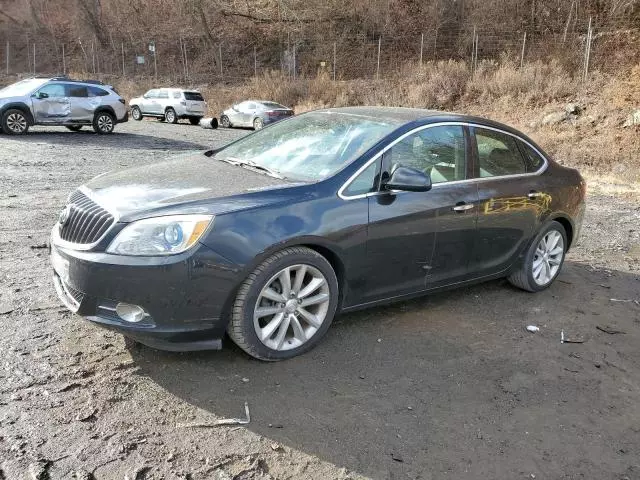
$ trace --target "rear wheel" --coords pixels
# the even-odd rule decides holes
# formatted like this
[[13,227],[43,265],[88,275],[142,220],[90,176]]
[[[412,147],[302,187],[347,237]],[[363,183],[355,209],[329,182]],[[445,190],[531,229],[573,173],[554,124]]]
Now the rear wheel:
[[231,126],[230,120],[229,119],[226,115],[222,115],[220,119],[220,123],[222,127],[226,128],[230,128]]
[[313,348],[327,331],[334,317],[338,303],[339,289],[335,273],[330,263],[316,251],[305,247],[291,247],[272,255],[253,271],[239,289],[233,308],[231,320],[227,330],[233,341],[248,354],[258,359],[273,361],[294,357]]
[[166,122],[173,124],[177,123],[178,119],[176,113],[172,108],[168,108],[165,113],[165,118]]
[[70,126],[66,126],[66,127],[68,130],[76,132],[81,130],[82,126],[83,125],[74,125]]
[[131,108],[131,114],[133,119],[137,121],[141,121],[143,118],[143,116],[139,107],[135,106]]
[[104,111],[97,113],[94,117],[93,124],[93,128],[96,133],[101,134],[109,134],[113,132],[115,125],[115,118],[108,112]]
[[263,128],[264,127],[264,123],[262,119],[258,117],[254,119],[253,124],[254,130],[259,130]]
[[568,243],[565,229],[558,221],[551,221],[542,228],[531,244],[518,269],[508,277],[509,282],[517,287],[530,292],[536,292],[548,288],[558,276],[563,264]]
[[190,124],[193,125],[198,125],[202,117],[190,117],[189,120]]
[[26,115],[23,111],[16,109],[8,109],[2,117],[1,125],[4,132],[10,135],[21,135],[27,133],[29,127],[29,123]]

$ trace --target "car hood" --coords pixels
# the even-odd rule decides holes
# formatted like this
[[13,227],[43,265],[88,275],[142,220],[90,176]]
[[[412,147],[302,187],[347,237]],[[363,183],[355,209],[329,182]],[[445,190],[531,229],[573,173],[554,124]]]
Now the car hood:
[[166,162],[106,173],[93,179],[80,189],[96,202],[117,216],[122,221],[130,221],[151,216],[181,213],[197,213],[216,214],[255,206],[264,202],[260,194],[266,191],[296,184],[261,173],[220,161],[200,153],[183,157],[179,159]]
[[0,93],[0,104],[5,104],[13,102],[25,102],[25,98],[29,98],[28,97],[22,96],[4,96],[4,95]]

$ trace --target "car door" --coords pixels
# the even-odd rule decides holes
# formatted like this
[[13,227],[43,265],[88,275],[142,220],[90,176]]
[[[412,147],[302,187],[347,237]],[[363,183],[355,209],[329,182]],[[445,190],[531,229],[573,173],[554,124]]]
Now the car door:
[[477,186],[472,182],[466,182],[469,173],[467,158],[467,135],[462,125],[434,125],[423,127],[400,138],[383,154],[380,179],[383,186],[395,165],[417,168],[432,177],[433,188],[426,192],[385,192],[382,187],[377,194],[369,196],[369,220],[367,250],[368,262],[372,270],[367,280],[364,302],[417,292],[446,283],[452,283],[468,276],[468,266],[475,235],[477,209]]
[[229,115],[228,116],[230,121],[232,125],[237,126],[244,126],[243,121],[242,110],[246,102],[241,102],[243,103],[233,105],[228,111]]
[[69,120],[73,122],[87,122],[93,120],[93,116],[95,109],[99,103],[92,99],[89,98],[89,91],[87,86],[69,83],[64,84],[67,96],[69,97],[71,112]]
[[70,100],[66,93],[64,85],[60,83],[48,83],[36,91],[32,96],[32,105],[36,123],[57,123],[69,118],[71,114],[71,105]]
[[243,102],[240,111],[241,117],[241,121],[243,126],[252,126],[253,117],[257,109],[257,106],[255,102]]
[[157,93],[157,97],[155,101],[152,105],[153,113],[158,114],[164,114],[167,106],[169,106],[169,100],[170,96],[168,90],[159,90]]
[[152,89],[144,94],[142,100],[139,105],[142,112],[147,114],[154,113],[154,107],[157,113],[157,98],[158,90]]
[[536,230],[541,217],[549,206],[550,198],[544,187],[544,179],[536,173],[547,163],[539,157],[537,162],[525,159],[518,144],[520,140],[510,133],[487,127],[476,126],[472,128],[473,148],[476,164],[474,175],[478,180],[478,190],[480,205],[478,220],[478,229],[473,259],[473,269],[481,276],[491,275],[506,271],[518,257]]

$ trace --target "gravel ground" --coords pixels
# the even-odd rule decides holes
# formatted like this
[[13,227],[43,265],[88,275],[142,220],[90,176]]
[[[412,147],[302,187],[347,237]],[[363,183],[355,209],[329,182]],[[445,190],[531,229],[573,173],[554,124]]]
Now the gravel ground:
[[[80,183],[108,170],[158,161],[185,152],[222,144],[246,132],[237,130],[205,130],[198,127],[147,121],[119,125],[115,134],[107,136],[39,128],[23,138],[0,136],[0,336],[0,479],[93,478],[238,479],[455,478],[638,479],[640,474],[640,210],[637,204],[614,197],[591,195],[582,236],[555,285],[538,295],[517,291],[502,280],[339,317],[319,347],[300,358],[271,365],[253,361],[228,342],[222,351],[182,354],[160,352],[125,341],[118,335],[98,329],[63,309],[51,286],[47,250],[48,233],[69,193]],[[243,414],[246,401],[251,411],[251,423],[243,427],[196,428],[189,425]],[[542,331],[531,335],[523,327],[536,323]],[[567,338],[585,342],[560,344],[561,330]],[[606,333],[597,326],[624,332]]]

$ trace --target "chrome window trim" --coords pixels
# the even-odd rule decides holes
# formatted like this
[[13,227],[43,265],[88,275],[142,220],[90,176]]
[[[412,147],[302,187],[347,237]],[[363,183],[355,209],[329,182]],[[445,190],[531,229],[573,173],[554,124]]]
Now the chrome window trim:
[[[400,136],[376,154],[362,166],[342,185],[337,194],[342,200],[353,200],[388,193],[378,191],[348,196],[343,193],[346,189],[366,168],[376,161],[387,151],[405,138],[422,130],[442,126],[460,126],[475,127],[494,131],[511,136],[527,145],[543,159],[543,165],[536,172],[498,176],[475,178],[433,184],[431,188],[437,188],[446,185],[454,185],[495,180],[509,179],[541,175],[547,168],[549,163],[546,157],[532,144],[518,135],[512,133],[498,128],[471,122],[460,122],[453,121],[449,122],[439,122],[420,126]],[[401,193],[401,191],[392,190],[390,193]]]
[[104,233],[101,237],[94,242],[89,244],[78,244],[64,240],[59,236],[59,224],[57,221],[53,228],[51,236],[52,236],[51,241],[54,245],[71,250],[82,251],[86,251],[90,250],[102,242],[107,235],[120,220],[120,216],[113,211],[107,208],[101,203],[96,201],[91,194],[90,190],[83,186],[76,189],[89,198],[94,202],[113,216],[114,220],[111,225]]

